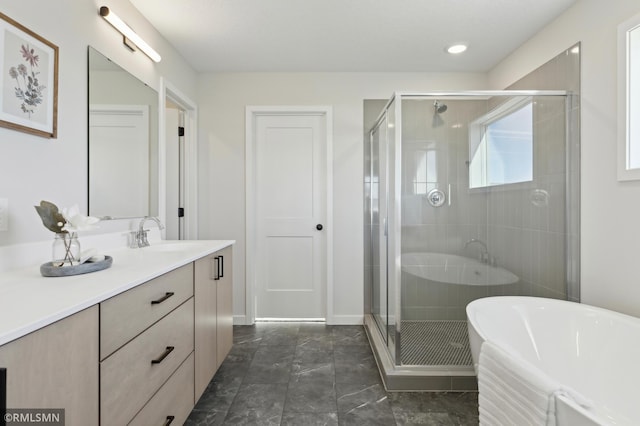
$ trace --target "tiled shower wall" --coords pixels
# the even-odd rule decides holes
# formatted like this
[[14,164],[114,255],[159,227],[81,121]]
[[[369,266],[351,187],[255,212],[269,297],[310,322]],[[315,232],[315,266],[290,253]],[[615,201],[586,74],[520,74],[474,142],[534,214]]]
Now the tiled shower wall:
[[[479,245],[464,246],[472,237],[484,241],[498,265],[516,274],[520,279],[516,284],[496,286],[473,286],[444,284],[426,280],[402,272],[402,320],[464,320],[466,305],[476,298],[495,295],[526,295],[578,300],[578,291],[567,292],[570,283],[578,285],[578,219],[579,122],[579,49],[572,48],[567,50],[508,89],[553,90],[567,90],[575,94],[568,97],[536,97],[534,103],[534,184],[510,185],[470,191],[468,185],[468,124],[505,99],[443,101],[449,108],[439,116],[444,123],[438,127],[433,125],[433,100],[404,100],[402,113],[403,149],[403,179],[402,252],[438,252],[473,257],[479,255]],[[415,194],[439,187],[449,198],[443,207],[431,207],[424,194]],[[429,152],[428,170],[422,183],[418,167],[425,152]],[[572,261],[566,262],[569,254]]]

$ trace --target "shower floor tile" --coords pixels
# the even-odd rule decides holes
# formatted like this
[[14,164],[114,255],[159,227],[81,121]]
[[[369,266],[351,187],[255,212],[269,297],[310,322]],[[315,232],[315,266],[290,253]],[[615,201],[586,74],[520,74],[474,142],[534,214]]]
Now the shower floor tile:
[[442,365],[471,366],[472,362],[466,321],[447,320],[439,321],[401,321],[401,361],[403,365]]

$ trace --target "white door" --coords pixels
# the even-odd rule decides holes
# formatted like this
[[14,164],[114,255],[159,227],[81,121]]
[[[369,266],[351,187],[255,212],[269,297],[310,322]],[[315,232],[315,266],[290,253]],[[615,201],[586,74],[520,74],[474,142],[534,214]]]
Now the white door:
[[[112,215],[117,211],[119,217],[140,217],[148,215],[150,206],[149,179],[149,107],[145,105],[91,105],[89,121],[90,143],[89,166],[90,170],[89,193],[92,194],[90,215],[98,217]],[[110,188],[118,188],[119,193],[117,197],[109,196],[112,192]]]
[[326,314],[326,212],[327,194],[326,181],[327,153],[326,116],[321,114],[256,115],[254,124],[255,134],[255,222],[256,228],[255,251],[256,319],[284,318],[289,319],[324,319]]

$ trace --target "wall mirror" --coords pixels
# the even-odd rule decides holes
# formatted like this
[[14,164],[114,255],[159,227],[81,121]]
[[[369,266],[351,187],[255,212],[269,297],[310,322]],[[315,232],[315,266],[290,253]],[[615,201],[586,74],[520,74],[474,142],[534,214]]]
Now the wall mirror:
[[640,180],[640,121],[637,117],[640,117],[640,14],[620,24],[618,28],[618,180]]
[[158,215],[158,93],[93,48],[89,46],[88,53],[89,109],[88,113],[89,123],[88,153],[89,175],[89,215],[104,218],[126,218]]

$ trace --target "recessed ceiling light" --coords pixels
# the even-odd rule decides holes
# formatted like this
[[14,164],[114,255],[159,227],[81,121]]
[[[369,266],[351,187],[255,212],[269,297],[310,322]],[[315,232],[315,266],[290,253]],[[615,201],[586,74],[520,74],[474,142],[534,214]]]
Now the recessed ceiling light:
[[467,45],[463,44],[455,44],[446,48],[446,51],[451,54],[458,54],[463,52],[467,50]]

